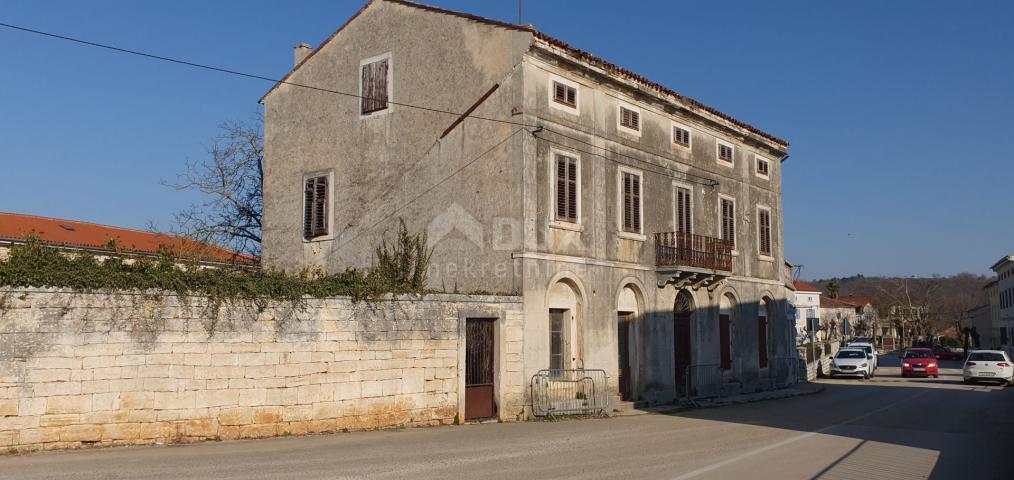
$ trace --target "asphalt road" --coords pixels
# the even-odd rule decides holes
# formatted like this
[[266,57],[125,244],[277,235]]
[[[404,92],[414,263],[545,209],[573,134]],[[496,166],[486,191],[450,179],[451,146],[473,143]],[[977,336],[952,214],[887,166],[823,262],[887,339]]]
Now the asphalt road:
[[826,391],[815,395],[696,411],[592,420],[479,425],[353,433],[320,436],[211,443],[183,446],[128,448],[37,454],[0,458],[0,479],[152,479],[395,478],[634,478],[857,479],[960,478],[971,479],[1014,478],[1014,388],[961,385],[960,370],[946,368],[939,379],[900,379],[896,359],[885,358],[874,380],[825,380]]

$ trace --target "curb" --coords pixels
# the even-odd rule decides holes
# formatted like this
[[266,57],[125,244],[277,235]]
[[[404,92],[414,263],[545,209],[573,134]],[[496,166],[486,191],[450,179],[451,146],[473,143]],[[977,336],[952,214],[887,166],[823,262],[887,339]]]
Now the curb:
[[791,392],[784,392],[780,394],[755,398],[749,398],[733,400],[707,401],[697,402],[693,405],[672,405],[653,407],[632,411],[634,412],[618,415],[614,414],[609,417],[634,416],[648,414],[666,414],[685,411],[724,407],[726,406],[760,402],[771,400],[777,400],[812,395],[820,393],[824,391],[826,387],[822,385],[811,384],[815,387],[802,390],[795,390]]

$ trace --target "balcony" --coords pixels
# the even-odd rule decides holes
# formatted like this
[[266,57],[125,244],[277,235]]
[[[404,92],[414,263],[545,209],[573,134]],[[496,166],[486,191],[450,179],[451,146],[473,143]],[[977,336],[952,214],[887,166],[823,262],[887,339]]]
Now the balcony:
[[704,286],[710,291],[731,274],[733,262],[732,243],[725,240],[682,232],[663,232],[655,234],[656,264],[660,287],[672,282],[678,289],[687,286],[695,289]]

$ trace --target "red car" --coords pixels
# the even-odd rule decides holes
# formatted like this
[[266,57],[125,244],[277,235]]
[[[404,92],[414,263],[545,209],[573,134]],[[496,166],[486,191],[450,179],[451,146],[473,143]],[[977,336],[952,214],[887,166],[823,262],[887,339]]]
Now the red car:
[[917,376],[924,376],[938,378],[939,374],[938,361],[933,350],[926,348],[910,348],[901,356],[902,368],[902,377]]
[[950,349],[950,348],[939,345],[935,345],[933,348],[933,352],[938,360],[955,360],[957,361],[964,360],[964,354]]

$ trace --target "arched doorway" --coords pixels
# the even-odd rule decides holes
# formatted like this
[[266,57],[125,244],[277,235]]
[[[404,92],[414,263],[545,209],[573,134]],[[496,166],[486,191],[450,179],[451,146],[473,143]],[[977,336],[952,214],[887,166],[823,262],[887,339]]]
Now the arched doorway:
[[695,307],[692,295],[687,290],[680,290],[677,294],[674,307],[674,358],[676,391],[679,396],[685,396],[689,394],[689,369],[693,363],[692,338],[692,315]]
[[622,400],[627,401],[634,400],[636,389],[636,380],[638,360],[638,339],[636,323],[641,314],[640,292],[634,284],[627,284],[620,291],[617,301],[617,374],[618,392]]
[[550,289],[547,299],[547,303],[549,318],[549,369],[564,369],[583,368],[580,330],[579,326],[582,307],[582,299],[579,288],[568,279],[564,279],[554,283]]
[[767,297],[763,297],[758,307],[758,365],[760,369],[766,369],[769,365],[769,360],[771,353],[770,343],[771,337],[771,324],[770,313],[773,309],[771,305],[771,299]]

